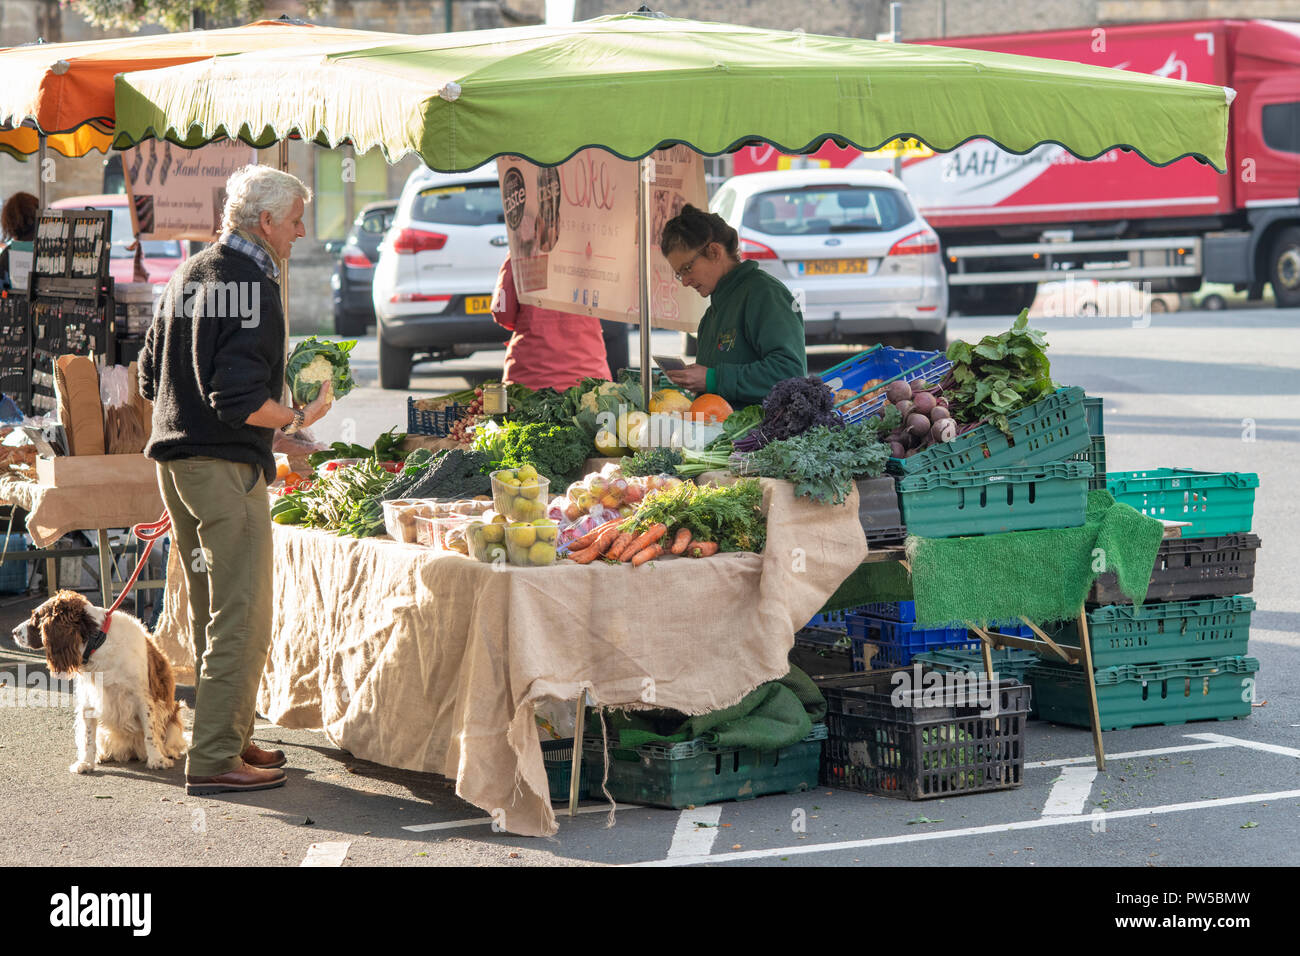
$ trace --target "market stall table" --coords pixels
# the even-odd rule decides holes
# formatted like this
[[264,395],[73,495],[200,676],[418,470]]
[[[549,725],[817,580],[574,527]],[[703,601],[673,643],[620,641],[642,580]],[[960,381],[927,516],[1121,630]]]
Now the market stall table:
[[[27,530],[37,548],[45,548],[72,531],[92,530],[96,531],[103,607],[112,606],[114,595],[111,574],[113,563],[112,550],[108,534],[109,529],[127,528],[157,519],[164,509],[156,478],[146,481],[141,478],[119,480],[91,489],[81,486],[57,487],[17,477],[2,477],[0,481],[0,502],[28,511]],[[46,558],[49,594],[56,591],[55,558]],[[139,581],[136,586],[143,588],[162,588],[163,581]]]
[[[560,564],[549,568],[506,568],[377,537],[359,540],[287,526],[274,526],[276,600],[271,650],[259,693],[258,710],[283,727],[323,730],[332,742],[365,760],[455,778],[457,795],[499,817],[510,832],[544,836],[557,831],[533,710],[539,700],[575,701],[587,692],[599,707],[668,708],[695,715],[731,706],[759,685],[786,675],[794,632],[816,612],[869,550],[857,516],[856,492],[840,507],[795,498],[789,483],[762,479],[769,532],[765,553],[654,561],[644,566]],[[163,650],[179,666],[193,665],[182,574],[172,572],[158,637]]]

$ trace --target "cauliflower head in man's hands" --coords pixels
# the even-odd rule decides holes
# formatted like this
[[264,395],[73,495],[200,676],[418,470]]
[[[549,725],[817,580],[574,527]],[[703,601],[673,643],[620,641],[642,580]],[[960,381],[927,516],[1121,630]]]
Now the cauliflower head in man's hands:
[[286,363],[286,380],[290,387],[294,400],[300,404],[307,404],[317,397],[324,382],[329,381],[333,383],[334,398],[341,398],[355,388],[355,382],[351,374],[348,353],[356,346],[356,341],[334,342],[312,336],[297,345]]

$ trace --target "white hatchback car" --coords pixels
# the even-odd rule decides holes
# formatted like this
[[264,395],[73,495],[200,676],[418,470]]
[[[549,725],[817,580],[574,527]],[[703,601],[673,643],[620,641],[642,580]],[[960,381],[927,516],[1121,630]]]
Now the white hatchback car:
[[710,207],[739,232],[741,258],[756,260],[764,270],[785,282],[802,306],[808,343],[879,342],[923,349],[946,348],[948,301],[947,277],[937,236],[916,210],[903,184],[889,173],[868,170],[806,169],[738,175],[727,180],[714,196]]
[[378,344],[378,367],[381,386],[387,389],[408,389],[413,362],[468,355],[477,350],[502,348],[510,334],[492,320],[489,305],[500,268],[508,253],[506,225],[495,164],[491,163],[469,173],[441,174],[422,167],[411,174],[403,188],[392,224],[379,248],[372,289]]

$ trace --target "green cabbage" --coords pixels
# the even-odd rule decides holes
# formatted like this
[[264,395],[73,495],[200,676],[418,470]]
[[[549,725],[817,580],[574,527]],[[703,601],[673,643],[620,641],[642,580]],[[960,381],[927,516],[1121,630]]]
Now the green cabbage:
[[312,336],[299,343],[288,358],[285,375],[295,401],[299,404],[307,404],[316,398],[324,381],[332,381],[334,398],[338,399],[349,393],[356,384],[351,374],[348,354],[357,344],[356,340],[337,342],[320,339]]

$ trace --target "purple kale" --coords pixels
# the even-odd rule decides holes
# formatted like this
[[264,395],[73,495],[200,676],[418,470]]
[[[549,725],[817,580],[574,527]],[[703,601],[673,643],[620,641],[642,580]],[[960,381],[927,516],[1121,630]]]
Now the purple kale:
[[772,441],[784,440],[801,434],[813,427],[823,425],[832,428],[843,427],[844,421],[834,409],[834,394],[817,375],[786,379],[775,384],[763,401],[764,420],[762,424],[733,445],[737,451],[752,451]]

